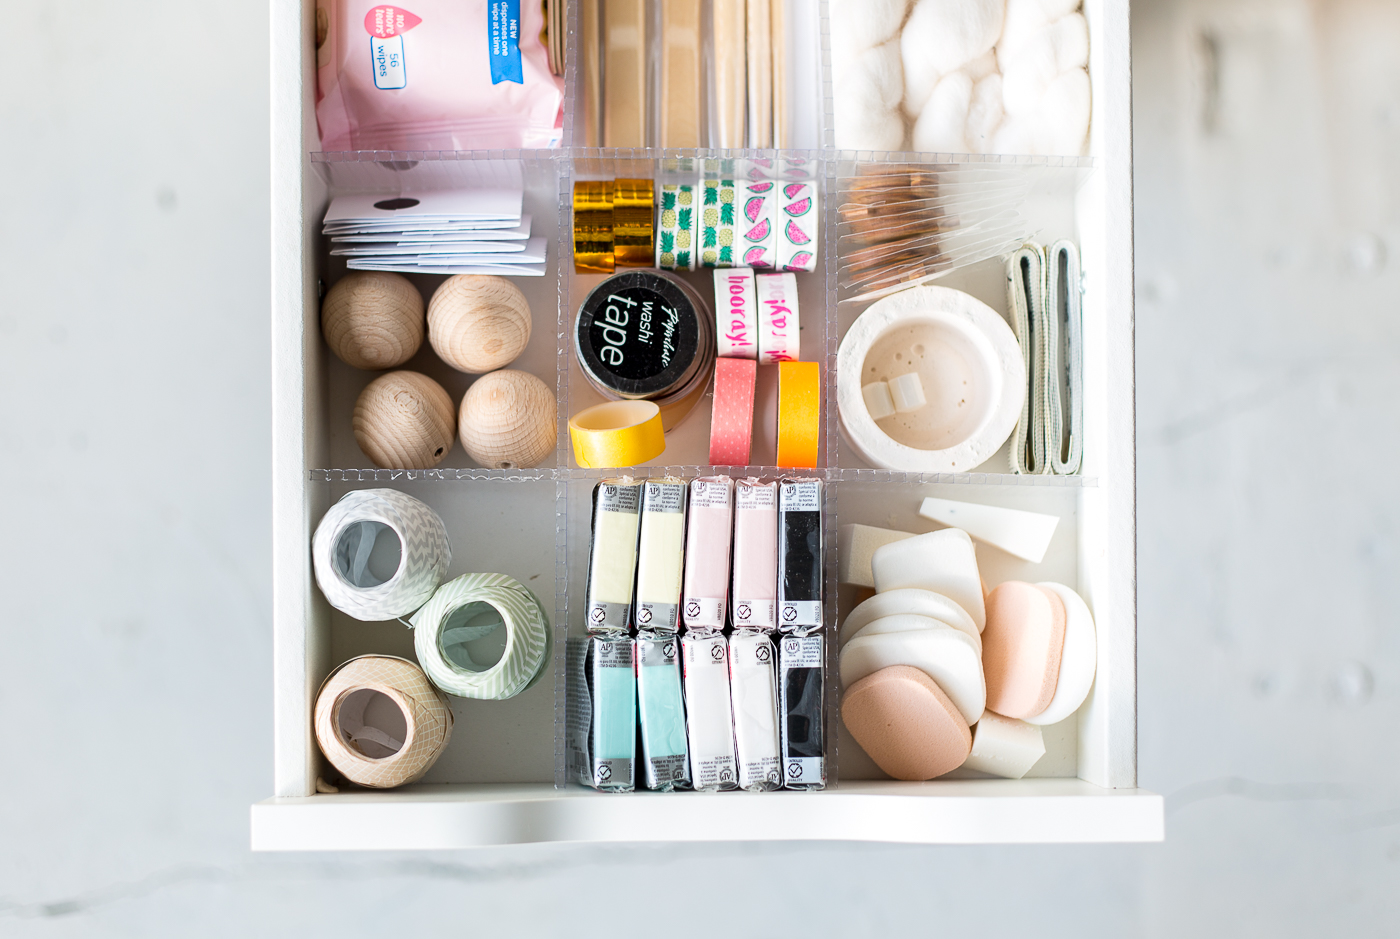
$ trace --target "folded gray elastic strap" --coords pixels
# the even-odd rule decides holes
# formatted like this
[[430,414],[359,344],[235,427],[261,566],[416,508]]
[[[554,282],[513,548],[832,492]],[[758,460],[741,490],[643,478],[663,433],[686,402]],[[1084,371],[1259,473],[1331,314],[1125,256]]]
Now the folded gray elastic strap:
[[1050,471],[1045,452],[1045,437],[1043,426],[1045,411],[1044,397],[1047,331],[1045,261],[1043,248],[1028,242],[1010,255],[1007,261],[1007,298],[1013,326],[1021,350],[1027,378],[1027,388],[1009,456],[1009,470],[1015,474],[1041,474]]
[[[1078,473],[1082,463],[1083,421],[1082,318],[1081,313],[1082,283],[1077,246],[1068,240],[1060,240],[1051,245],[1047,253],[1047,304],[1051,334],[1045,371],[1048,415],[1046,445],[1052,470],[1061,476]],[[1065,409],[1060,399],[1060,381],[1062,367],[1068,407],[1068,437],[1066,441],[1064,425]],[[1063,366],[1059,360],[1062,348],[1064,352]]]

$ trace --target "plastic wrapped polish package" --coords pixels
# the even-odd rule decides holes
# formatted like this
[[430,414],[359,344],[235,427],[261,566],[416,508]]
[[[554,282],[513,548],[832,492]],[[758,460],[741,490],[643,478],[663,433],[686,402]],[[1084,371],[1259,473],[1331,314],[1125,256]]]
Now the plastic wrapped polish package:
[[1088,606],[1076,591],[1062,583],[1005,581],[986,593],[972,538],[1016,552],[1030,563],[1040,562],[1058,519],[1051,516],[931,498],[920,509],[924,517],[965,519],[972,532],[953,527],[918,535],[857,525],[842,526],[840,582],[875,587],[875,594],[849,611],[841,628],[839,666],[843,690],[841,714],[848,731],[882,770],[898,780],[931,779],[961,767],[1008,778],[1023,778],[1046,752],[1041,728],[1072,717],[1092,689],[1096,660],[1095,626]]
[[823,634],[824,494],[820,479],[738,480],[722,477],[636,479],[620,477],[601,480],[595,488],[585,621],[588,636],[569,640],[567,761],[571,779],[604,791],[627,791],[639,785],[653,790],[814,789],[825,786],[825,647]]

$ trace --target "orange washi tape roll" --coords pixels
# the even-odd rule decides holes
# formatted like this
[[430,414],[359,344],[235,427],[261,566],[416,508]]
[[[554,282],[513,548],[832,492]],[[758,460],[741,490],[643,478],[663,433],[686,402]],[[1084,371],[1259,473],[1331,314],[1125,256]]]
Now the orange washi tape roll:
[[779,363],[777,464],[782,467],[796,467],[813,468],[817,466],[819,453],[821,380],[819,363],[814,362],[783,361]]
[[611,181],[575,181],[573,191],[573,232],[575,268],[578,273],[612,273],[614,269],[614,224],[613,185]]

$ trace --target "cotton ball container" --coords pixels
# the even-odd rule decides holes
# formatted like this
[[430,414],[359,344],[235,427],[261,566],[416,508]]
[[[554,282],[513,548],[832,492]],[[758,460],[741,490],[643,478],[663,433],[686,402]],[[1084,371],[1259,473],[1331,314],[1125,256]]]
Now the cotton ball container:
[[913,128],[912,142],[915,150],[927,152],[971,152],[964,134],[973,92],[973,82],[967,74],[959,70],[944,77],[935,88]]
[[403,364],[417,352],[424,338],[424,303],[417,287],[403,275],[388,272],[352,271],[336,282],[327,293],[321,306],[321,328],[328,346],[336,357],[352,367],[369,370],[382,370]]
[[557,446],[556,398],[547,385],[533,374],[517,370],[503,369],[485,375],[471,385],[461,403],[459,418],[459,433],[464,449],[482,467],[501,469],[534,467],[543,461]]
[[443,282],[433,294],[427,310],[428,338],[435,352],[448,364],[460,371],[473,374],[486,373],[510,364],[523,352],[531,336],[531,312],[523,293],[511,282],[502,277],[485,275],[456,275]]
[[902,149],[905,135],[904,121],[898,109],[903,87],[901,65],[897,40],[892,40],[884,44],[862,52],[846,71],[844,79],[837,84],[833,106],[836,126],[836,145],[843,149],[882,151]]
[[911,117],[918,117],[941,77],[977,59],[993,48],[1002,30],[1005,0],[919,0],[910,14],[900,38],[905,83],[904,108]]
[[356,401],[352,421],[354,436],[362,451],[380,468],[409,469],[426,469],[434,467],[444,459],[452,447],[454,436],[453,405],[447,393],[437,382],[422,374],[406,370],[391,372],[377,378],[362,391]]

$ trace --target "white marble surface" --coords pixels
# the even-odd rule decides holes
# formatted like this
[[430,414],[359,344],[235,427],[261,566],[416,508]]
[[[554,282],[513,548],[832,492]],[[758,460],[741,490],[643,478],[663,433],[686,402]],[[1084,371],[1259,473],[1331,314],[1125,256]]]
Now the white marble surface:
[[[138,3],[5,4],[7,92],[0,100],[0,167],[11,182],[0,216],[0,482],[8,496],[0,543],[0,627],[7,673],[0,683],[0,934],[8,936],[354,936],[406,931],[614,934],[655,925],[677,934],[986,934],[1077,936],[1387,935],[1400,912],[1400,753],[1400,623],[1400,502],[1392,476],[1400,460],[1400,309],[1400,4],[1378,0],[1142,0],[1135,7],[1140,495],[1140,782],[1168,795],[1167,843],[1142,847],[928,848],[875,846],[531,847],[467,854],[404,856],[253,856],[247,850],[247,805],[271,792],[266,57],[264,3]],[[732,886],[731,902],[683,912],[674,887],[684,879]],[[619,914],[617,891],[632,882],[629,913]]]

